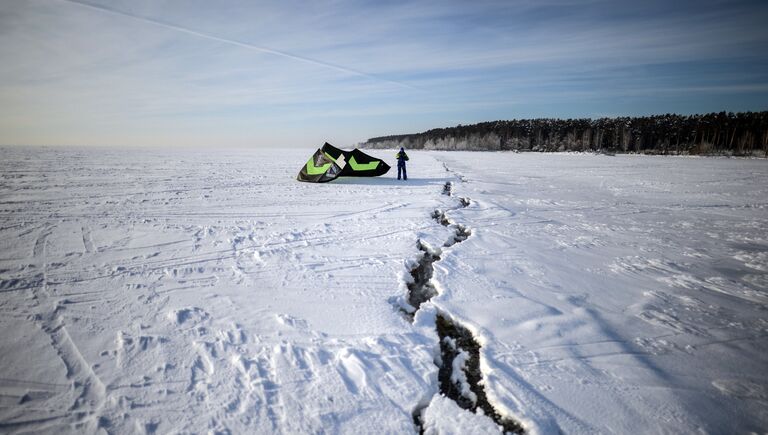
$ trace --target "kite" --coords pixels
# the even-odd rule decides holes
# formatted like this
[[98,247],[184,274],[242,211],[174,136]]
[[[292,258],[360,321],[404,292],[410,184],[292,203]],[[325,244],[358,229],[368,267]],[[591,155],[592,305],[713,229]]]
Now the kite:
[[391,167],[383,161],[367,154],[356,148],[351,151],[345,151],[337,148],[326,142],[323,146],[314,153],[300,171],[297,177],[298,181],[321,183],[331,181],[340,176],[347,176],[370,177],[384,175]]

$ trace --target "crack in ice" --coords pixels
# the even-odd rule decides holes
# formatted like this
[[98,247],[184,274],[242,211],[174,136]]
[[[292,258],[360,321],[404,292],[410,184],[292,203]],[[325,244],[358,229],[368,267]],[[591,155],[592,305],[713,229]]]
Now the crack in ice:
[[[439,338],[440,361],[435,361],[439,368],[438,374],[439,390],[441,394],[455,402],[459,407],[491,418],[504,433],[524,434],[524,428],[517,422],[501,415],[488,400],[484,387],[482,374],[480,370],[480,345],[468,329],[454,322],[444,313],[437,314],[435,327]],[[433,283],[434,263],[441,260],[442,250],[433,248],[421,240],[417,240],[417,246],[422,254],[416,266],[409,270],[414,282],[408,284],[408,302],[414,310],[408,316],[412,321],[421,306],[439,293]],[[442,226],[453,228],[454,232],[442,247],[451,247],[468,239],[472,234],[472,230],[463,224],[457,223],[448,218],[445,211],[436,208],[430,216]],[[420,434],[424,434],[423,412],[430,404],[418,404],[412,414],[415,427]],[[454,187],[453,182],[449,181],[443,185],[442,195],[453,196]],[[468,207],[471,203],[471,198],[460,197],[458,209]],[[448,167],[444,165],[447,172]]]

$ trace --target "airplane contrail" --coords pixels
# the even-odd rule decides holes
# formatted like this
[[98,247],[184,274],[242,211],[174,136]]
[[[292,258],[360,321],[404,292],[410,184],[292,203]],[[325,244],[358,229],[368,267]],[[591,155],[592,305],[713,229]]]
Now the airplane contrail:
[[162,27],[195,36],[251,50],[291,59],[297,61],[322,67],[344,73],[387,83],[412,90],[419,90],[411,85],[400,82],[383,78],[375,75],[342,66],[302,56],[296,55],[283,51],[204,33],[155,19],[138,16],[104,6],[91,4],[78,0],[59,0],[64,2],[99,11],[132,19],[138,21]]

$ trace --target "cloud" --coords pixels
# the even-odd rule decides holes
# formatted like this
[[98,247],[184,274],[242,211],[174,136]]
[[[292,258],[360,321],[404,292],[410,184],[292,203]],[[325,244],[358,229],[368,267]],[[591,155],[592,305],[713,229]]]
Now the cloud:
[[254,50],[259,52],[282,57],[296,61],[331,69],[342,73],[354,75],[381,81],[410,89],[416,89],[407,84],[382,78],[375,75],[338,65],[303,56],[296,55],[288,52],[222,37],[154,19],[139,16],[117,10],[106,6],[94,4],[76,0],[59,0],[102,12],[113,14],[149,24],[163,27],[167,29],[191,35],[196,37],[208,39],[218,42],[232,45],[249,50]]
[[380,134],[444,126],[442,119],[468,121],[533,116],[583,116],[590,113],[701,111],[703,106],[735,110],[765,110],[768,59],[760,48],[768,45],[768,36],[762,26],[768,5],[753,1],[643,2],[558,0],[542,1],[366,1],[268,2],[181,0],[164,1],[32,0],[0,3],[0,58],[6,59],[0,66],[0,143],[89,143],[97,136],[101,142],[111,134],[130,144],[154,137],[184,141],[186,129],[197,137],[259,142],[260,131],[283,131],[295,141],[297,127],[305,139],[336,130],[348,142],[365,139],[370,131]]

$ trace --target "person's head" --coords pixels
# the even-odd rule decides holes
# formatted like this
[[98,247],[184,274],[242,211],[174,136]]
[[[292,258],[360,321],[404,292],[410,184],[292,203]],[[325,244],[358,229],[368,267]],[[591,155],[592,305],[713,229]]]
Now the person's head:
[[400,150],[401,152],[404,151],[404,147],[401,147]]

